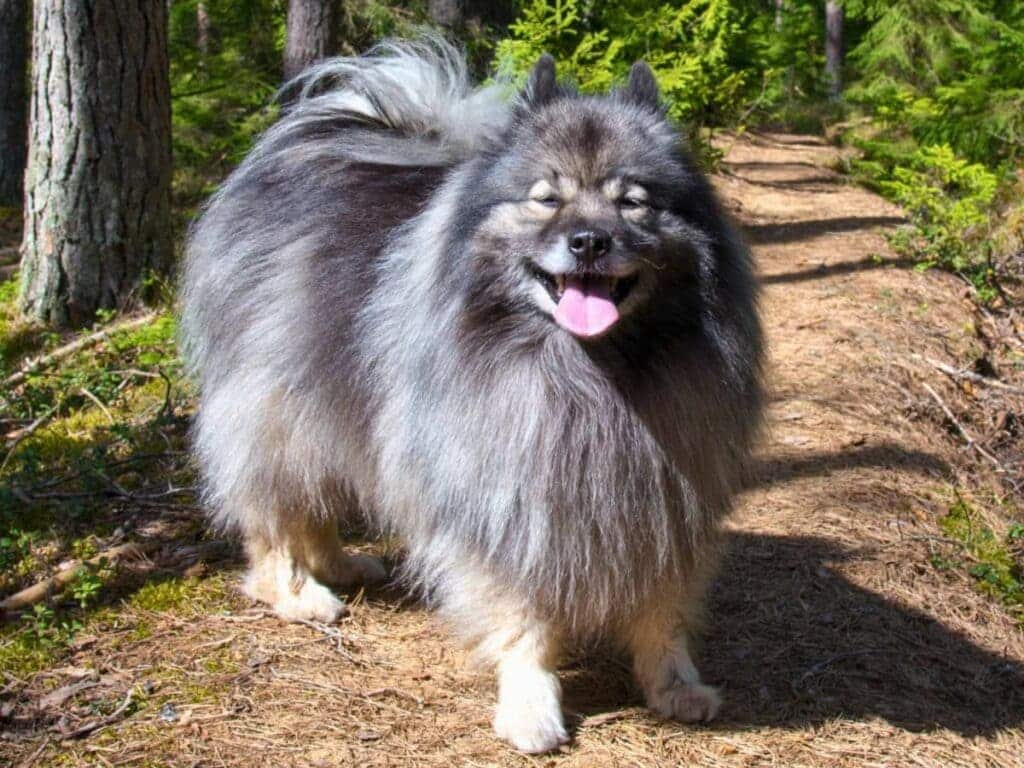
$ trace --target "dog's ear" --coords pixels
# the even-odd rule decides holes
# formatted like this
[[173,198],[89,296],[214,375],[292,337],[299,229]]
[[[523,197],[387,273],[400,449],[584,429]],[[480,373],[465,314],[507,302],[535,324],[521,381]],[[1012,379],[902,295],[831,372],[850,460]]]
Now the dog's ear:
[[540,107],[549,102],[558,94],[555,60],[551,55],[545,53],[539,58],[530,75],[522,95],[522,103],[531,108]]
[[627,100],[637,105],[657,110],[660,109],[660,96],[657,82],[653,73],[649,66],[644,61],[637,61],[632,65],[629,74],[628,82],[623,94]]

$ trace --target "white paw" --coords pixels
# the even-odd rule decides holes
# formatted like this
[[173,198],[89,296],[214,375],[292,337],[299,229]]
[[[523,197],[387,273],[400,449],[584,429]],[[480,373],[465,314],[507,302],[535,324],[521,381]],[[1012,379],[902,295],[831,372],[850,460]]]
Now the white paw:
[[717,714],[721,705],[721,698],[716,689],[698,682],[689,683],[678,681],[673,685],[663,690],[656,691],[648,696],[648,706],[662,717],[690,723],[711,721]]
[[315,621],[328,624],[333,623],[348,612],[346,606],[330,589],[311,578],[307,578],[297,593],[290,590],[279,590],[278,598],[273,604],[274,611],[283,619],[289,621],[302,620]]
[[569,738],[564,725],[559,696],[557,679],[552,676],[553,680],[539,680],[528,688],[525,684],[515,685],[514,691],[503,691],[500,697],[493,724],[496,734],[520,751],[533,754],[548,752],[568,742]]

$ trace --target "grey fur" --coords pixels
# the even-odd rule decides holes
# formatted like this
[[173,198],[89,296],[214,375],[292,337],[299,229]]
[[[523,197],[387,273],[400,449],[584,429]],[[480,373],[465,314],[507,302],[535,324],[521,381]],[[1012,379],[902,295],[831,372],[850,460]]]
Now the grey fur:
[[[581,97],[540,72],[544,98],[505,99],[502,87],[472,90],[459,55],[443,44],[390,44],[366,57],[324,63],[299,82],[304,94],[220,189],[191,233],[182,292],[182,340],[202,391],[194,438],[213,520],[246,536],[275,541],[296,518],[332,519],[359,512],[406,541],[406,574],[453,615],[463,633],[476,637],[464,579],[466,563],[483,572],[495,589],[578,637],[594,637],[628,621],[639,605],[698,570],[714,551],[716,524],[726,512],[761,419],[761,335],[748,256],[654,98],[648,71],[634,71],[633,90]],[[632,308],[606,336],[582,341],[558,326],[530,299],[535,288],[523,265],[553,259],[568,226],[597,219],[613,229],[621,263],[640,270]],[[653,200],[640,225],[616,218],[614,205],[587,191],[543,223],[523,214],[527,189],[552,168],[590,190],[611,174],[643,181]]]

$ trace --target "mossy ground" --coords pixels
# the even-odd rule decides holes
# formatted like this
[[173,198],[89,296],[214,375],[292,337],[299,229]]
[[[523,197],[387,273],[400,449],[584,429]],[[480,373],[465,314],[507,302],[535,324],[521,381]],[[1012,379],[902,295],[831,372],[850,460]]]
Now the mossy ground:
[[[172,544],[202,539],[203,527],[194,514],[170,521],[176,511],[194,509],[194,472],[187,458],[186,434],[191,392],[175,348],[175,322],[169,311],[162,311],[142,326],[120,331],[37,370],[4,393],[0,417],[7,439],[0,460],[0,592],[10,594],[35,582],[72,561],[85,561],[122,542],[142,535]],[[22,677],[53,663],[76,637],[109,619],[111,607],[126,599],[192,601],[202,582],[179,582],[138,567],[114,566],[103,563],[79,569],[68,587],[20,619],[0,624],[0,672]],[[77,335],[43,331],[17,316],[15,279],[0,283],[0,377],[6,379],[28,362],[74,341]],[[104,317],[107,326],[116,327],[121,318]],[[200,588],[207,595],[213,584]]]

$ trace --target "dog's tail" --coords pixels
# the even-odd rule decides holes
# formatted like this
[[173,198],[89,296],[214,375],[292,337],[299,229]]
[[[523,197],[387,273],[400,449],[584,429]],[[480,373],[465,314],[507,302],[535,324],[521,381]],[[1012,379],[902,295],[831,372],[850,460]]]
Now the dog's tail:
[[362,56],[329,59],[312,67],[284,86],[282,96],[294,99],[283,122],[288,126],[302,128],[313,123],[345,119],[435,141],[457,158],[472,152],[486,139],[496,136],[506,125],[509,114],[508,87],[499,83],[474,89],[471,84],[463,54],[438,36],[425,36],[416,41],[387,41],[379,44]]

